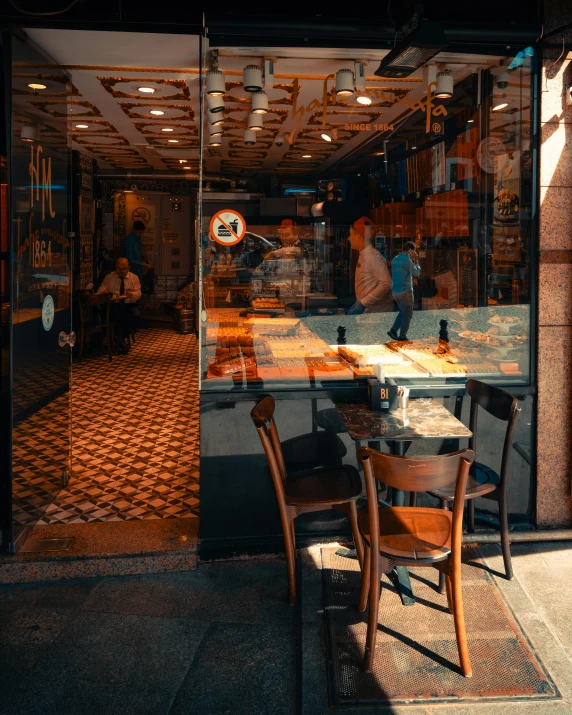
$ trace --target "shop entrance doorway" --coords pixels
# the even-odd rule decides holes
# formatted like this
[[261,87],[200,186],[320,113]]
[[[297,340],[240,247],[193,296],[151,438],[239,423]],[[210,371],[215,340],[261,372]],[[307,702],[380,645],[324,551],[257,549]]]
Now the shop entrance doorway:
[[[31,538],[50,538],[85,525],[178,519],[198,520],[199,508],[198,348],[193,320],[180,321],[180,309],[193,313],[196,260],[194,220],[198,182],[199,37],[188,37],[25,28],[12,35],[12,139],[9,183],[14,252],[12,287],[13,342],[12,347],[13,432],[10,528],[3,532],[3,549],[17,552]],[[129,259],[129,274],[120,282],[117,259]],[[109,294],[110,303],[97,301],[98,290]],[[126,245],[135,242],[141,256]]]

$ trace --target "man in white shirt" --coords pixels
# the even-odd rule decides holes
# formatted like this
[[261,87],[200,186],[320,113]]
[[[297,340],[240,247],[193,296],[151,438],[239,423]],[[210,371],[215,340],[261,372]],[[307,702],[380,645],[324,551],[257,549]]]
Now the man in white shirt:
[[116,263],[115,271],[108,274],[104,279],[97,293],[112,293],[112,316],[115,326],[116,345],[118,354],[126,354],[129,350],[128,336],[140,325],[140,314],[136,304],[141,297],[141,286],[138,276],[129,271],[129,263],[127,258],[118,258]]
[[352,249],[358,252],[358,258],[355,275],[355,286],[356,302],[347,314],[354,314],[380,312],[389,312],[393,310],[393,300],[391,292],[392,279],[385,258],[373,245],[374,237],[374,227],[370,220],[364,216],[354,222],[350,230],[349,239]]

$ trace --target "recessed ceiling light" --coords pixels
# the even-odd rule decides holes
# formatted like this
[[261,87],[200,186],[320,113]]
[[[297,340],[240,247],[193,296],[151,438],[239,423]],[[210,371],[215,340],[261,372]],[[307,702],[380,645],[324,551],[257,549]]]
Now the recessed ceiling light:
[[179,140],[174,139],[170,139],[169,138],[168,143],[179,143]]
[[471,119],[467,120],[467,123],[473,123],[474,121],[474,119]]
[[363,105],[369,106],[372,102],[371,98],[365,95],[361,95],[357,97],[357,102]]
[[328,134],[324,133],[322,133],[321,136],[322,139],[328,142],[331,142],[332,140],[332,139]]
[[160,131],[165,132],[173,132],[174,130],[174,129],[169,127],[165,127]]
[[377,156],[381,156],[384,155],[384,151],[377,151],[379,152],[375,152],[376,157]]
[[151,109],[150,114],[157,116],[161,116],[165,114],[165,112],[161,110],[152,110]]
[[303,158],[311,158],[312,155],[303,155]]
[[89,128],[89,125],[85,124],[76,124],[75,127],[81,129],[85,129]]
[[138,91],[142,93],[146,93],[151,94],[156,92],[155,88],[149,87],[140,87],[139,86]]
[[183,164],[187,163],[187,160],[181,159],[179,159],[179,163]]
[[47,86],[43,84],[39,83],[29,83],[27,86],[32,89],[37,90],[42,90],[47,89]]
[[492,111],[499,111],[507,107],[508,105],[509,104],[505,102],[497,105],[492,108]]

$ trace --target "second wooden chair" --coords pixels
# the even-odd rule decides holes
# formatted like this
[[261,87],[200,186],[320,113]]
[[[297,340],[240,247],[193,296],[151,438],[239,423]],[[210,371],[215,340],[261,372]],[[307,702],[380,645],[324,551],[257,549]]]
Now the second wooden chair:
[[[442,456],[412,459],[384,453],[368,448],[360,448],[357,454],[364,467],[368,506],[367,511],[360,512],[358,522],[360,531],[365,543],[365,550],[361,589],[358,610],[364,611],[369,597],[369,611],[364,663],[364,671],[371,672],[374,660],[380,593],[380,558],[388,559],[396,565],[415,567],[433,567],[445,576],[449,609],[453,615],[462,674],[469,678],[472,674],[465,629],[461,584],[461,544],[464,495],[470,466],[474,459],[474,452],[465,450]],[[379,507],[375,480],[399,490],[418,492],[447,485],[455,481],[455,500],[453,512],[436,508],[414,507]]]

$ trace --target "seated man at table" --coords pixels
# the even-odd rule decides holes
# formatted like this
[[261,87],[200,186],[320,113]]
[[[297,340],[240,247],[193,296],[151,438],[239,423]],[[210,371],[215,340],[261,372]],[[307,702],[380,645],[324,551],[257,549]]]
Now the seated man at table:
[[141,288],[138,276],[129,271],[129,261],[125,258],[119,258],[116,262],[115,270],[105,277],[97,293],[112,293],[111,316],[115,326],[115,334],[117,353],[126,354],[129,349],[128,335],[140,325],[140,314],[136,304],[141,297]]

